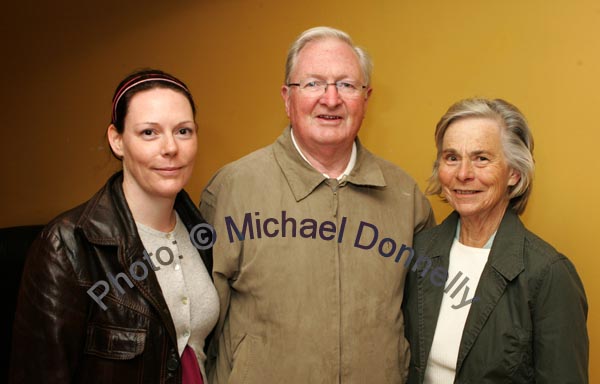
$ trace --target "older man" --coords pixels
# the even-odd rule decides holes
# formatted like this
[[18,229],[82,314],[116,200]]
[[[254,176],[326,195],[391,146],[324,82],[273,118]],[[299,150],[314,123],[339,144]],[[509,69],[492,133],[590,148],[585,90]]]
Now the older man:
[[214,278],[221,302],[221,313],[209,359],[217,359],[209,364],[211,383],[400,383],[405,380],[409,358],[404,332],[401,305],[406,272],[405,261],[412,259],[412,238],[415,233],[434,223],[431,208],[413,180],[398,167],[373,155],[362,146],[357,138],[370,95],[370,59],[344,32],[326,27],[318,27],[303,32],[290,49],[286,66],[286,81],[281,90],[290,124],[275,143],[226,166],[212,178],[202,196],[201,213],[215,228],[218,236],[214,249]]

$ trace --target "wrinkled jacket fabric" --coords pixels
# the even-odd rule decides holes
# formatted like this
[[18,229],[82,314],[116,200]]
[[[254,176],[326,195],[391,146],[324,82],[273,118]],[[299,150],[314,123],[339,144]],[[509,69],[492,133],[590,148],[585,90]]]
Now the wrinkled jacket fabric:
[[[221,316],[214,334],[219,336],[209,349],[208,366],[210,383],[400,383],[404,381],[408,364],[408,345],[404,337],[401,307],[406,269],[396,259],[402,244],[410,246],[415,232],[433,224],[433,215],[428,202],[412,179],[396,166],[372,155],[357,142],[357,162],[350,175],[341,181],[326,178],[304,161],[293,145],[288,127],[275,143],[224,167],[211,179],[202,196],[201,213],[217,232],[213,274],[221,305]],[[356,243],[361,221],[363,230]]]
[[[32,246],[28,254],[21,284],[14,325],[10,377],[10,383],[124,383],[181,383],[181,371],[174,326],[156,277],[147,261],[142,260],[144,249],[122,190],[122,172],[113,176],[101,190],[87,202],[61,215],[48,224]],[[203,221],[197,208],[183,190],[176,198],[175,208],[188,229]],[[102,300],[108,309],[104,310],[86,293],[100,279],[109,282],[110,293]],[[123,294],[109,281],[109,275],[125,274],[134,284],[132,289],[122,277],[118,280],[123,289]],[[142,261],[148,269],[147,278],[137,281],[132,275],[143,277],[143,267],[133,263]],[[211,253],[202,253],[203,260],[209,272],[211,267]]]
[[[455,383],[466,384],[527,383],[588,384],[588,361],[589,345],[586,327],[587,303],[583,286],[572,263],[548,244],[525,228],[516,214],[510,208],[505,214],[497,233],[475,294],[478,299],[470,304],[470,311],[462,335],[457,362]],[[415,239],[416,257],[425,256],[432,262],[428,271],[426,262],[419,263],[417,269],[408,273],[404,305],[407,337],[411,344],[411,361],[409,383],[422,383],[434,335],[443,294],[445,285],[433,278],[435,269],[448,271],[450,249],[454,239],[459,216],[455,211],[439,226],[421,233]]]

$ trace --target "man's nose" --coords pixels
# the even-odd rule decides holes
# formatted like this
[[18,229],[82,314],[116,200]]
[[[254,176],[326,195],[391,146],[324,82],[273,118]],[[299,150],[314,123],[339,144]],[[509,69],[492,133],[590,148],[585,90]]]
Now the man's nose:
[[320,101],[330,107],[334,107],[338,105],[342,102],[339,92],[337,88],[336,83],[326,83],[324,91]]

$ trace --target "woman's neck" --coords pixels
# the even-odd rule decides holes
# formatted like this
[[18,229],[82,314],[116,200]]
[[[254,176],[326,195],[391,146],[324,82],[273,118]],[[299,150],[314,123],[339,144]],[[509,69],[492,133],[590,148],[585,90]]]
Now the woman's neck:
[[492,235],[496,232],[499,227],[507,207],[507,205],[501,209],[495,210],[485,215],[461,216],[460,219],[460,227],[459,240],[461,244],[472,247],[482,248],[488,241]]
[[171,232],[174,228],[176,224],[176,217],[174,209],[175,198],[157,197],[149,196],[138,189],[124,182],[123,187],[125,198],[135,221],[154,229],[163,232]]

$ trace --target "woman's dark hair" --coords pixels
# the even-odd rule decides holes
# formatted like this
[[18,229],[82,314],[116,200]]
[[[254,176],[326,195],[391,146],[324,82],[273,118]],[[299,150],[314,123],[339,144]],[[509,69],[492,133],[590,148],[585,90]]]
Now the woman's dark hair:
[[191,94],[185,83],[173,76],[163,71],[155,69],[142,69],[132,73],[120,82],[115,91],[113,98],[111,123],[115,126],[118,132],[122,135],[124,128],[124,121],[127,114],[130,102],[134,95],[143,91],[156,88],[164,88],[171,89],[184,95],[190,103],[194,118],[196,113],[196,108]]

